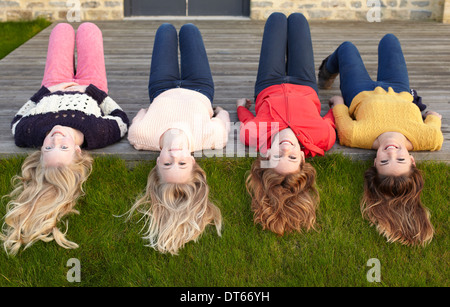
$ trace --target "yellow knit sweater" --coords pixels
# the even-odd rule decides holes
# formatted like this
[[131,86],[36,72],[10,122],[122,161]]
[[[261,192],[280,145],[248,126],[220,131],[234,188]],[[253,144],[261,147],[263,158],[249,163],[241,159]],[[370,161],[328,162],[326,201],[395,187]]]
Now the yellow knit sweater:
[[188,137],[191,152],[204,149],[218,149],[222,148],[226,145],[228,138],[228,132],[225,121],[213,116],[212,104],[206,96],[198,92],[192,90],[180,88],[175,88],[165,91],[152,101],[148,109],[141,109],[139,113],[134,118],[128,132],[128,140],[137,150],[147,150],[160,151],[160,138],[168,129],[175,128],[182,130]]
[[382,87],[378,87],[373,91],[364,91],[355,96],[349,109],[346,105],[336,105],[333,109],[339,140],[341,145],[367,149],[371,149],[374,142],[379,135],[383,133],[392,131],[401,133],[412,143],[414,151],[420,151],[424,150],[431,151],[440,150],[443,143],[443,135],[441,131],[441,121],[438,116],[428,115],[424,121],[418,107],[412,102],[413,98],[408,92],[395,93],[390,86],[387,92]]

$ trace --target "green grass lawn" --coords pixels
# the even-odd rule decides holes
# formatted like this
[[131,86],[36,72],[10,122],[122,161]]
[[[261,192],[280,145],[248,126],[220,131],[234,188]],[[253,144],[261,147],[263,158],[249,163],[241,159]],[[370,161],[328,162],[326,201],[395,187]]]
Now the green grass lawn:
[[29,39],[51,24],[51,22],[45,19],[40,18],[33,21],[25,21],[3,22],[0,23],[0,59],[4,58],[8,54],[15,49],[21,45]]
[[[93,173],[85,184],[86,194],[77,205],[80,215],[69,215],[68,239],[80,244],[78,249],[65,250],[53,242],[39,242],[14,257],[9,257],[2,251],[0,255],[0,286],[165,286],[188,287],[200,286],[277,287],[304,286],[449,286],[449,217],[448,213],[449,187],[449,165],[430,162],[420,163],[419,168],[423,170],[426,182],[422,199],[431,211],[436,234],[431,244],[425,247],[409,247],[387,242],[360,216],[359,201],[362,191],[362,173],[372,162],[353,161],[341,155],[335,154],[310,160],[318,172],[318,184],[321,200],[318,216],[318,231],[290,234],[280,237],[253,224],[249,198],[243,184],[253,158],[208,158],[197,161],[207,172],[212,197],[220,208],[224,219],[222,237],[217,236],[214,227],[209,227],[197,243],[188,243],[178,256],[160,253],[144,245],[140,231],[143,225],[136,217],[126,223],[122,215],[129,209],[136,197],[145,187],[148,173],[153,166],[154,162],[141,162],[131,169],[119,158],[96,158]],[[22,158],[0,160],[0,195],[10,192],[10,177],[20,170]],[[70,258],[79,259],[81,266],[81,282],[70,283],[66,276],[72,265],[66,265]],[[373,257],[380,261],[381,282],[369,283],[366,276],[371,267],[367,263]],[[3,198],[0,203],[0,213],[4,216],[7,199]]]

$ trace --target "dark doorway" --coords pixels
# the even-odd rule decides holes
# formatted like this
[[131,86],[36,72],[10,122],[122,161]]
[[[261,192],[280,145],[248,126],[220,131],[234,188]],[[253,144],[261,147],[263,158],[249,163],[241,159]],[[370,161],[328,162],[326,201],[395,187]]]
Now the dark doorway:
[[250,14],[250,0],[124,0],[124,13],[125,17],[138,16],[244,16],[248,17]]

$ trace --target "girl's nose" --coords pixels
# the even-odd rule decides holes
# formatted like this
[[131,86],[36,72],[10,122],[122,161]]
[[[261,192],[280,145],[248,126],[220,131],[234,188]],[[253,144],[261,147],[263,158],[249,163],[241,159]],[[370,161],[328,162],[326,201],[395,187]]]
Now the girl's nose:
[[283,145],[279,145],[281,146],[279,147],[282,152],[284,153],[290,151],[292,149],[292,145],[288,144],[281,144]]

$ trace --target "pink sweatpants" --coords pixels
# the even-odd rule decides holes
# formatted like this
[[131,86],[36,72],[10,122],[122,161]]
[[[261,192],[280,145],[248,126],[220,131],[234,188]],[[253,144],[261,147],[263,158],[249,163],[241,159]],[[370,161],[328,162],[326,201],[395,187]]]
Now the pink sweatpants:
[[[75,82],[81,85],[87,85],[91,84],[108,93],[106,71],[104,57],[103,40],[101,31],[94,23],[85,22],[79,26],[75,38],[75,32],[72,26],[66,23],[60,23],[54,27],[50,35],[45,70],[42,85],[47,87],[65,82]],[[76,41],[77,59],[76,71],[75,68],[75,43]]]

